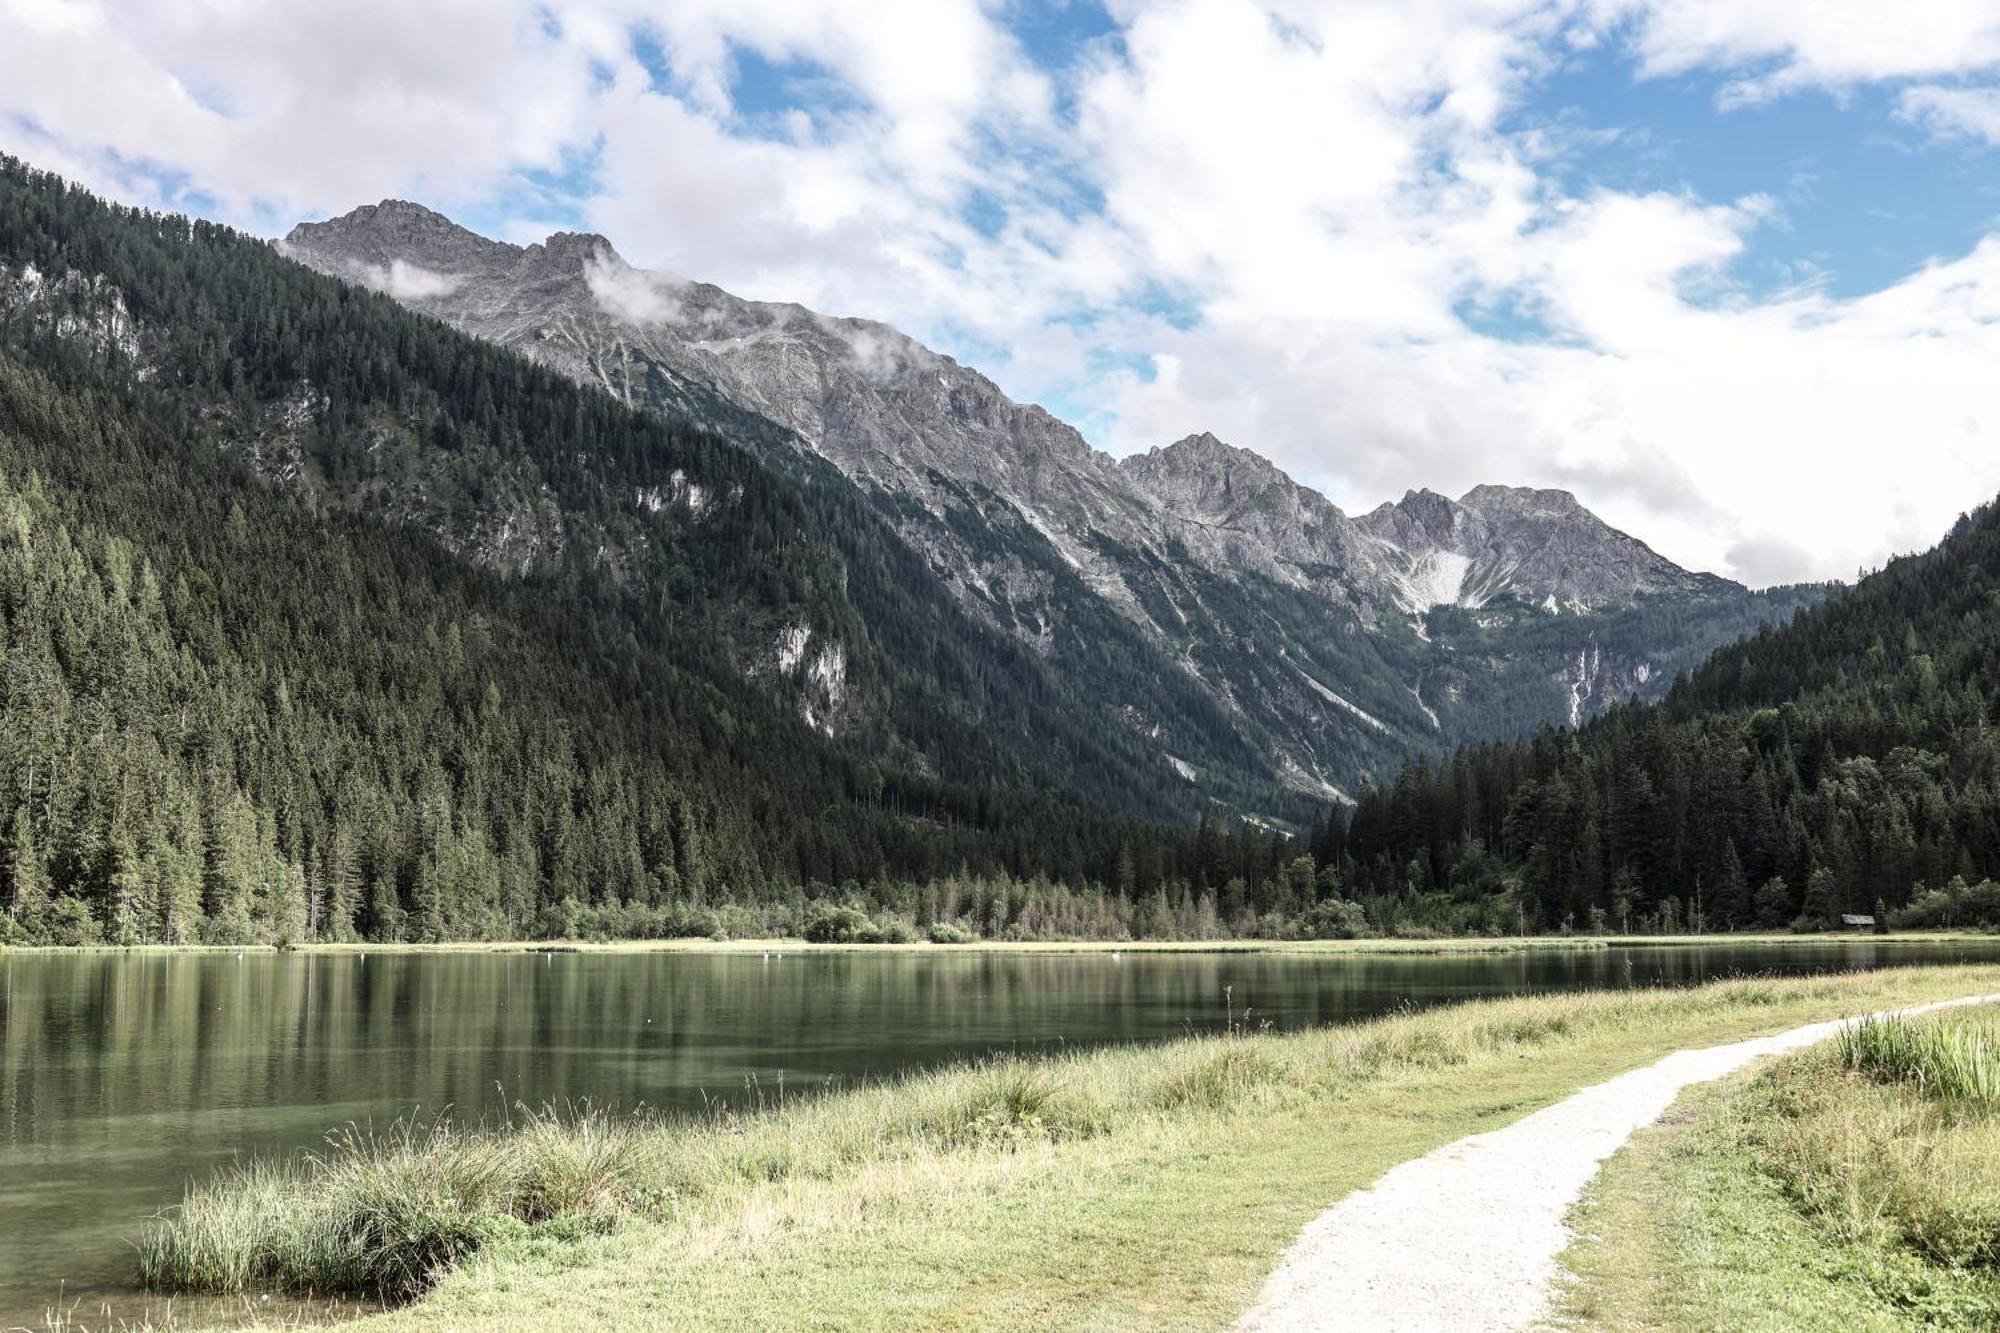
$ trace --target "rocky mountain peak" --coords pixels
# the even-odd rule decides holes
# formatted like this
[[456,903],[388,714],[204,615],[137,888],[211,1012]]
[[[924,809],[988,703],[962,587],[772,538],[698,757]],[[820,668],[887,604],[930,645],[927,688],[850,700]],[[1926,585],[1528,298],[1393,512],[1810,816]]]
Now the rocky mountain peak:
[[1254,493],[1276,487],[1290,490],[1296,486],[1289,477],[1266,458],[1252,450],[1230,445],[1207,431],[1185,437],[1171,444],[1120,459],[1119,469],[1143,488],[1153,492],[1194,485],[1247,499]]
[[1230,444],[1209,432],[1203,431],[1183,438],[1164,447],[1150,450],[1145,454],[1132,456],[1132,461],[1156,458],[1171,467],[1182,470],[1197,469],[1229,473],[1267,483],[1275,481],[1289,484],[1290,479],[1270,460],[1253,450]]
[[1487,512],[1537,513],[1549,516],[1567,518],[1582,517],[1597,521],[1572,492],[1563,489],[1519,487],[1483,483],[1466,492],[1459,502],[1463,506]]
[[285,252],[321,268],[334,261],[347,275],[367,267],[385,268],[397,262],[437,271],[454,271],[471,263],[487,263],[497,254],[517,249],[478,235],[423,205],[400,199],[387,199],[378,204],[361,206],[344,215],[321,222],[297,224],[282,241]]
[[607,263],[620,270],[629,270],[629,266],[617,252],[608,238],[596,233],[561,231],[552,234],[541,243],[526,247],[521,253],[522,261],[537,268],[564,274],[580,273],[592,263]]
[[1647,595],[1711,593],[1727,586],[1722,579],[1689,573],[1594,515],[1568,491],[1487,484],[1474,487],[1456,502],[1428,490],[1411,491],[1400,502],[1381,506],[1359,520],[1363,528],[1397,553],[1390,563],[1391,579],[1405,605],[1414,610],[1444,602],[1478,608],[1504,594],[1557,614],[1627,604]]
[[1427,488],[1409,490],[1397,504],[1380,507],[1371,518],[1385,513],[1389,515],[1388,523],[1396,529],[1414,539],[1440,545],[1450,545],[1455,541],[1463,514],[1461,507],[1449,498]]
[[[390,201],[292,231],[287,248],[305,263],[367,284],[635,405],[700,415],[721,400],[785,427],[764,443],[811,450],[851,479],[973,614],[1018,637],[1046,660],[1111,642],[1160,657],[1275,763],[1283,782],[1324,796],[1355,773],[1352,756],[1396,734],[1432,734],[1483,687],[1466,669],[1425,666],[1404,678],[1401,655],[1412,651],[1399,621],[1445,604],[1479,610],[1500,598],[1560,615],[1631,604],[1650,593],[1744,593],[1720,580],[1688,574],[1594,517],[1566,492],[1480,485],[1457,500],[1423,488],[1355,519],[1257,453],[1203,431],[1117,461],[1044,409],[1012,399],[993,380],[885,324],[736,296],[715,285],[629,267],[604,236],[564,231],[527,248],[486,240],[421,207]],[[1132,704],[1123,721],[1182,765],[1172,712]]]

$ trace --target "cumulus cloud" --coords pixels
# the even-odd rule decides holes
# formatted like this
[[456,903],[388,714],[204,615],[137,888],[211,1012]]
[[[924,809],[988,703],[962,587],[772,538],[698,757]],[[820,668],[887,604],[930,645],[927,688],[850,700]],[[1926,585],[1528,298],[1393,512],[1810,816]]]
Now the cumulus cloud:
[[1899,99],[1899,113],[1905,118],[1925,125],[1941,135],[1974,138],[2000,146],[2000,87],[1956,87],[1922,85],[1904,90]]
[[[12,117],[27,155],[127,198],[179,200],[267,228],[390,194],[478,204],[517,240],[558,214],[608,233],[634,262],[717,282],[744,295],[888,321],[991,371],[1016,396],[1056,398],[1120,452],[1209,429],[1267,454],[1353,509],[1420,485],[1456,492],[1483,481],[1562,486],[1674,558],[1757,582],[1841,575],[1934,540],[1959,511],[2000,489],[2000,405],[1987,389],[2000,347],[2000,240],[1940,259],[1873,294],[1839,300],[1820,288],[1753,296],[1735,278],[1746,246],[1786,220],[1769,195],[1716,198],[1576,186],[1559,168],[1567,143],[1608,130],[1515,115],[1551,73],[1597,58],[1635,77],[1719,74],[1727,105],[1875,84],[1891,88],[1898,114],[1937,133],[2000,142],[1991,76],[2000,65],[2000,17],[1989,0],[1934,0],[1921,11],[1856,0],[1111,0],[1117,39],[1090,43],[1061,65],[1037,64],[1009,29],[1009,8],[976,0],[889,0],[828,6],[772,0],[450,0],[159,5],[130,0],[0,0],[0,118]],[[590,270],[599,301],[642,322],[677,317],[676,290],[606,261]],[[781,113],[748,105],[743,56],[810,82],[821,94]],[[406,292],[441,277],[404,273]]]
[[228,5],[147,3],[142,0],[0,0],[0,111],[28,133],[22,147],[40,157],[59,155],[93,183],[123,195],[146,189],[172,195],[183,181],[227,217],[251,223],[268,213],[291,215],[406,191],[442,200],[467,199],[490,188],[497,173],[521,167],[553,168],[584,134],[595,50],[577,34],[551,34],[528,5],[455,0],[415,5],[389,0]]
[[385,267],[372,270],[366,283],[400,300],[420,300],[447,295],[461,285],[463,278],[457,275],[436,272],[397,258]]
[[[1494,129],[1497,115],[1539,71],[1547,41],[1564,30],[1546,5],[1417,6],[1398,19],[1365,4],[1305,15],[1276,31],[1230,0],[1195,0],[1142,13],[1126,36],[1130,57],[1104,72],[1087,120],[1112,184],[1108,207],[1145,241],[1152,262],[1203,292],[1203,320],[1189,328],[1154,328],[1150,368],[1118,377],[1114,445],[1131,450],[1203,426],[1264,451],[1352,507],[1421,483],[1454,491],[1488,480],[1567,486],[1677,559],[1757,581],[1838,575],[1934,539],[1960,509],[2000,488],[2000,465],[1976,447],[1976,426],[2000,424],[1975,367],[2000,351],[1994,246],[1921,272],[1870,298],[1841,302],[1811,291],[1756,301],[1734,290],[1729,267],[1777,210],[1764,195],[1716,203],[1672,194],[1563,196],[1538,171],[1530,147]],[[1783,80],[1844,79],[1947,65],[1946,53],[1906,42],[1869,67],[1816,22],[1745,29],[1723,8],[1648,6],[1634,40],[1658,70],[1696,61],[1782,60]],[[1546,326],[1543,336],[1511,340],[1481,335],[1457,316],[1462,302],[1505,299]]]
[[1594,0],[1594,18],[1603,26],[1631,25],[1634,45],[1649,73],[1663,76],[1711,66],[1739,73],[1729,92],[1734,100],[1751,101],[1808,88],[1841,88],[1871,82],[1952,74],[2000,65],[2000,14],[1989,0],[1928,0],[1916,5],[1864,0]]

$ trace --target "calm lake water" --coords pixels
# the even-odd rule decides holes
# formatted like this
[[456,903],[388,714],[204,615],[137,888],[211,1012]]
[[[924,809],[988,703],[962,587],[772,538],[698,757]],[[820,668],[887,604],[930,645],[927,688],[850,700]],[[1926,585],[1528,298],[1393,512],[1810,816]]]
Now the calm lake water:
[[147,1298],[128,1287],[133,1242],[154,1210],[177,1201],[187,1181],[238,1155],[295,1152],[340,1126],[450,1108],[473,1119],[509,1104],[587,1099],[615,1107],[694,1107],[707,1098],[739,1099],[752,1083],[791,1090],[859,1080],[984,1052],[1152,1040],[1222,1027],[1224,986],[1261,1021],[1292,1029],[1480,996],[1692,982],[1730,974],[1811,972],[1896,963],[2000,960],[2000,941],[1905,944],[1844,943],[1423,956],[953,953],[285,955],[0,955],[0,1327],[37,1326],[58,1303],[89,1319],[146,1315]]

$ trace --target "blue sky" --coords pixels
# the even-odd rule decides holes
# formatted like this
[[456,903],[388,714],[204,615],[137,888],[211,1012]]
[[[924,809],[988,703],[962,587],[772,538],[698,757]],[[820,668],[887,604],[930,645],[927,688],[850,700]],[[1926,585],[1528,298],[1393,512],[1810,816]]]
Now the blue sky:
[[1665,190],[1714,200],[1769,193],[1778,209],[1776,224],[1761,230],[1734,270],[1752,292],[1767,292],[1807,281],[1824,282],[1833,294],[1851,296],[1892,284],[1930,259],[1963,255],[1991,229],[2000,210],[2000,184],[1990,143],[1940,138],[1896,115],[1896,96],[1881,88],[1818,91],[1727,110],[1718,105],[1729,80],[1711,73],[1640,79],[1630,56],[1605,50],[1539,85],[1521,117],[1614,132],[1616,136],[1580,152],[1569,174],[1578,185],[1638,192]]
[[267,233],[390,195],[418,198],[487,233],[529,242],[558,227],[604,231],[632,262],[766,297],[893,322],[1075,422],[1095,445],[1123,453],[1205,429],[1262,452],[1352,509],[1422,486],[1453,492],[1487,481],[1562,487],[1680,560],[1756,582],[1843,575],[1934,539],[1957,513],[2000,489],[2000,405],[1990,388],[2000,335],[2000,2],[1988,0],[1335,0],[845,0],[360,0],[165,7],[134,0],[0,0],[0,134],[10,149],[125,199],[192,210]]

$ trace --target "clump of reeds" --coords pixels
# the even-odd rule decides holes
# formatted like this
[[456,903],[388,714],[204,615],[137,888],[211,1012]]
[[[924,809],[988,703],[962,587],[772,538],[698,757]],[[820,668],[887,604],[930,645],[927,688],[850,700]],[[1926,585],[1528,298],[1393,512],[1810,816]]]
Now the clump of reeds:
[[1845,1069],[1880,1082],[1910,1084],[1929,1097],[1950,1101],[2000,1105],[2000,1057],[1983,1028],[1961,1021],[1893,1017],[1863,1019],[1842,1029],[1836,1045],[1839,1062]]
[[450,1265],[488,1243],[554,1221],[607,1225],[629,1214],[662,1212],[667,1198],[648,1159],[649,1142],[640,1119],[583,1107],[526,1112],[501,1127],[461,1128],[447,1116],[405,1119],[382,1132],[352,1125],[330,1136],[324,1148],[291,1162],[249,1161],[191,1189],[179,1209],[163,1217],[139,1247],[140,1275],[150,1286],[237,1293],[267,1287],[308,1294],[356,1293],[396,1301],[419,1293]]
[[1804,1214],[1840,1237],[1874,1248],[1901,1248],[1954,1271],[1990,1271],[2000,1267],[2000,1057],[1991,1016],[1958,1012],[1940,1015],[1863,1020],[1847,1026],[1829,1046],[1784,1060],[1764,1077],[1751,1101],[1747,1131],[1765,1167],[1787,1190]]

